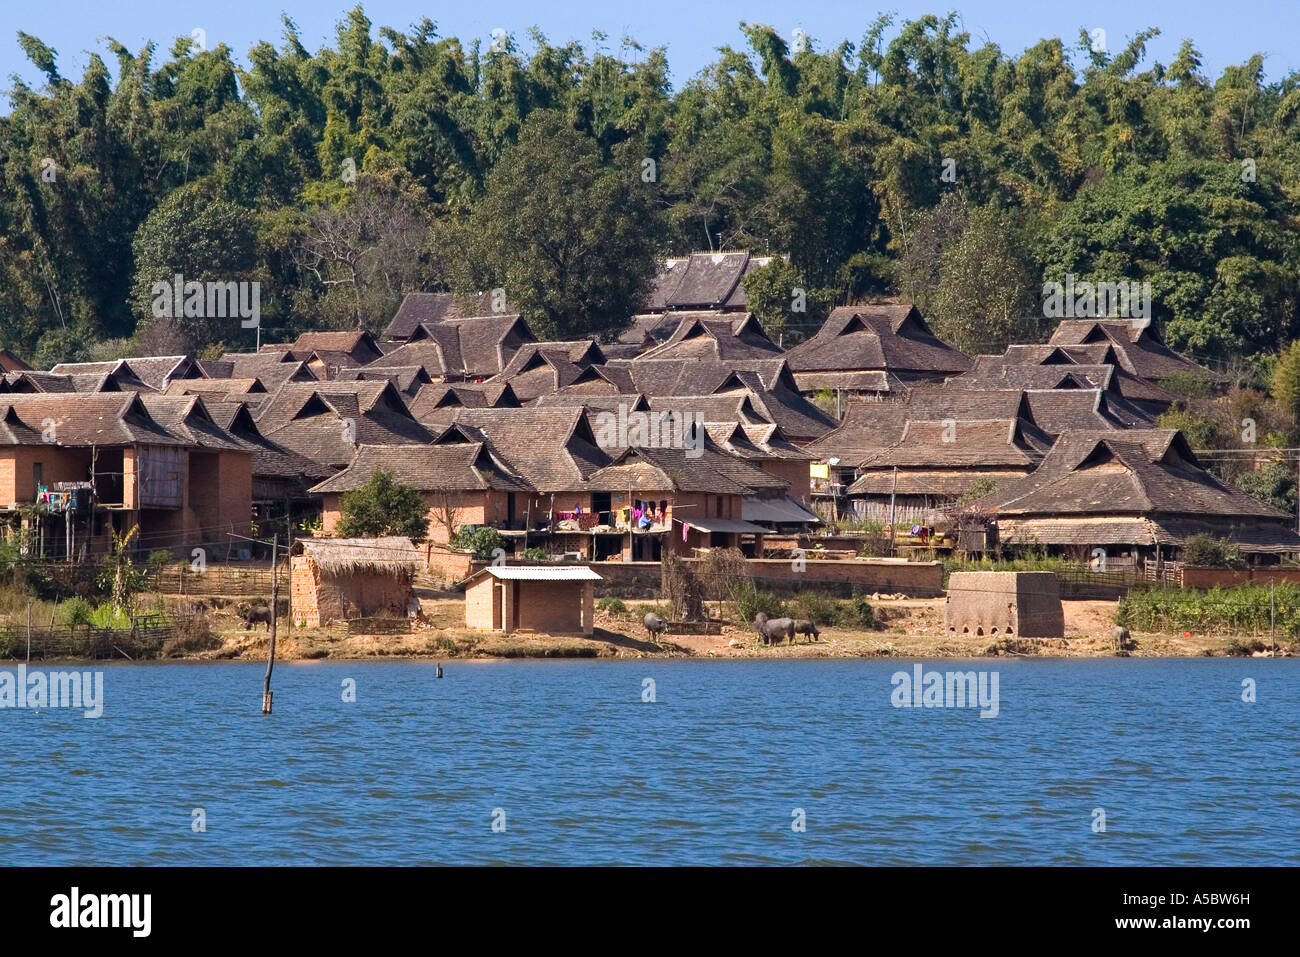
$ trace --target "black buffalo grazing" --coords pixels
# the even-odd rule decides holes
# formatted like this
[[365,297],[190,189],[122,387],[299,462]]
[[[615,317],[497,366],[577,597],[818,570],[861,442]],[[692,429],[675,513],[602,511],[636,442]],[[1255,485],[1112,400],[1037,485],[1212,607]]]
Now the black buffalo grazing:
[[758,633],[764,644],[780,643],[783,638],[788,638],[789,642],[793,645],[795,632],[795,623],[793,619],[787,618],[770,619],[765,613],[760,612],[756,617],[755,622]]
[[813,641],[819,640],[820,632],[814,622],[810,620],[795,620],[794,629],[795,634],[806,635]]
[[249,630],[255,623],[263,623],[269,632],[272,619],[272,613],[269,605],[255,604],[257,605],[241,604],[238,609],[245,626],[245,630]]

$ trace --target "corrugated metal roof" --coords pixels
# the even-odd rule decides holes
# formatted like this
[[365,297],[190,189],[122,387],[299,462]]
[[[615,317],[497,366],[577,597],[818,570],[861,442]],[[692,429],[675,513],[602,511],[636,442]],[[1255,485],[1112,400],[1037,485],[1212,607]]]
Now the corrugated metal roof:
[[742,516],[745,521],[767,522],[792,524],[797,523],[821,523],[822,519],[789,496],[771,499],[763,499],[747,496],[742,500]]
[[771,534],[769,529],[745,521],[714,517],[700,519],[680,520],[673,520],[681,524],[688,525],[692,528],[708,532],[750,534],[758,534],[762,535]]
[[499,579],[514,580],[578,581],[603,580],[601,576],[588,566],[543,566],[539,565],[517,566],[507,565],[503,566],[489,566],[482,570]]

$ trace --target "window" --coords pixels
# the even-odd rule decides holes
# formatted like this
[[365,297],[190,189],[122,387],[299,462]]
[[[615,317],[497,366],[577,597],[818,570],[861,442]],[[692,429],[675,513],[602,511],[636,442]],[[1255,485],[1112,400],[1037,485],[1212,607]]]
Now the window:
[[34,462],[33,467],[34,495],[39,496],[40,489],[43,484],[43,462]]
[[715,506],[715,515],[718,517],[722,517],[723,513],[723,497],[719,495],[714,498],[716,499]]

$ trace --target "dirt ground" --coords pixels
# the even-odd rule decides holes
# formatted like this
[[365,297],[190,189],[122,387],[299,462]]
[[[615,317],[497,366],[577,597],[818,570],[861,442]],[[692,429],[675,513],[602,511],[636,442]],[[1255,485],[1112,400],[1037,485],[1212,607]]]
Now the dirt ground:
[[[417,623],[410,634],[390,636],[349,636],[326,630],[293,628],[282,620],[277,639],[278,660],[347,659],[387,657],[653,657],[668,656],[730,658],[936,657],[1029,656],[1076,657],[1114,656],[1117,652],[1112,634],[1115,601],[1064,601],[1066,636],[1060,640],[949,634],[943,626],[944,599],[881,599],[872,603],[882,627],[877,630],[824,627],[817,642],[801,636],[794,645],[763,646],[751,626],[724,626],[718,635],[664,635],[658,644],[648,640],[636,602],[628,602],[629,612],[623,616],[597,611],[594,636],[553,636],[524,632],[507,635],[466,629],[461,598],[451,593],[424,592],[420,595],[424,621]],[[193,656],[202,659],[255,660],[267,657],[268,634],[260,625],[246,631],[230,609],[212,614],[213,631],[224,640],[221,649]],[[1128,654],[1133,657],[1223,656],[1228,652],[1229,636],[1134,633],[1137,647]]]

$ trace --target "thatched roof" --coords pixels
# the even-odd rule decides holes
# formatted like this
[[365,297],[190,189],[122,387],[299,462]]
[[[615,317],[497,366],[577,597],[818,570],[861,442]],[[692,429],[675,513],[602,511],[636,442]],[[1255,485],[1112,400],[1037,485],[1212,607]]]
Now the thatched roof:
[[413,571],[421,563],[419,552],[409,538],[394,536],[372,538],[299,539],[293,543],[293,553],[305,555],[322,571],[334,575],[358,573],[394,573],[400,571]]

